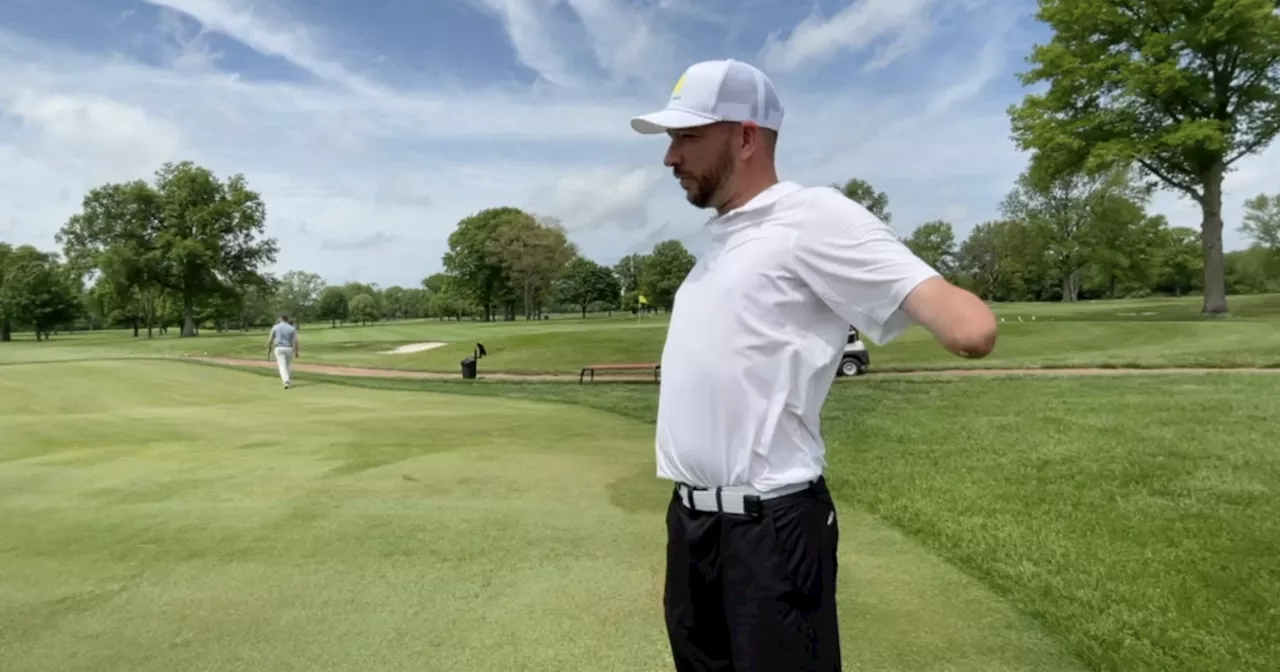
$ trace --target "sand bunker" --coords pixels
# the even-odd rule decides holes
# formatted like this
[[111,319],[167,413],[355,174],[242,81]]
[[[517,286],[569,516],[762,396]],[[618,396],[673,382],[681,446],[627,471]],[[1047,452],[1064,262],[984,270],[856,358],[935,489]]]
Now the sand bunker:
[[384,351],[380,354],[407,354],[426,351],[447,345],[442,342],[422,342],[403,345],[391,350]]

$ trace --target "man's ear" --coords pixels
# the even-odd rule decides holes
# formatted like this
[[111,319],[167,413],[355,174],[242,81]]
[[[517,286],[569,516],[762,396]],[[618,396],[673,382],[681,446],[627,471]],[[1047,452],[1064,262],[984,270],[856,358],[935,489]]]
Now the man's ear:
[[735,128],[735,140],[739,150],[745,156],[751,156],[760,153],[760,143],[759,128],[750,122],[739,122]]

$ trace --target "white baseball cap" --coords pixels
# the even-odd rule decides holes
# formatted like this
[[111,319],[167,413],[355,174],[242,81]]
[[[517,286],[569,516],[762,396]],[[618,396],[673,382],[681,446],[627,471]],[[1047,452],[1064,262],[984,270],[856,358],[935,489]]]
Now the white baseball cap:
[[724,121],[751,122],[760,127],[778,131],[783,119],[784,111],[772,83],[764,73],[749,64],[731,59],[699,62],[689,67],[677,81],[665,109],[633,118],[630,123],[634,130],[643,134],[658,134],[673,129],[691,128]]

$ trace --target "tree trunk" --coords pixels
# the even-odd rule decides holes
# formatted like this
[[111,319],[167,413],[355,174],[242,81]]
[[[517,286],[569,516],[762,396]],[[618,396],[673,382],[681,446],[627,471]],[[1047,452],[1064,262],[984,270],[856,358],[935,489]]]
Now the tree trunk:
[[11,326],[8,317],[4,317],[0,319],[0,342],[11,342],[12,338],[11,331]]
[[196,336],[196,329],[194,313],[194,297],[189,293],[184,293],[183,300],[183,324],[180,337],[192,337]]
[[133,337],[136,338],[139,336],[139,320],[135,317],[131,318],[132,322],[133,330]]
[[532,283],[529,279],[526,279],[524,283],[524,294],[525,312],[526,321],[532,320],[534,314],[532,303],[533,292]]
[[587,315],[587,305],[588,304],[584,303],[581,305],[581,309],[582,319],[586,319]]
[[1202,314],[1208,316],[1224,316],[1228,314],[1222,234],[1223,226],[1221,209],[1222,205],[1222,185],[1225,171],[1225,167],[1219,164],[1211,168],[1204,178],[1204,197],[1201,204],[1203,217],[1201,234],[1204,263],[1204,289]]
[[1062,283],[1062,301],[1067,302],[1077,302],[1079,296],[1080,270],[1078,269],[1065,274]]

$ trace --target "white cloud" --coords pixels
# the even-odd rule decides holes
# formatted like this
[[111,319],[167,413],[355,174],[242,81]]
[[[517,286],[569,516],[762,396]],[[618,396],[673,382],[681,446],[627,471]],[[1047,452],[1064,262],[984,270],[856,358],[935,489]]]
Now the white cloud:
[[557,31],[553,30],[551,21],[547,17],[558,0],[473,0],[480,6],[488,10],[501,20],[514,50],[520,62],[554,85],[567,86],[576,84],[580,81],[569,55],[562,50]]
[[[501,21],[508,39],[520,62],[551,84],[563,87],[594,86],[620,84],[669,75],[670,68],[677,67],[672,58],[674,40],[670,34],[662,34],[655,14],[664,9],[675,14],[687,14],[689,9],[658,6],[645,8],[626,0],[468,0],[473,4],[489,12]],[[588,59],[600,73],[598,77],[584,71],[579,64]],[[576,23],[566,23],[556,9],[568,10],[576,19]]]
[[9,112],[25,122],[47,143],[45,147],[57,156],[89,161],[130,157],[133,162],[153,163],[176,153],[182,145],[182,133],[174,124],[154,116],[139,107],[96,96],[59,95],[43,95],[23,91],[13,98],[8,108]]
[[369,88],[368,82],[340,65],[325,58],[307,29],[283,17],[261,17],[255,14],[254,6],[242,0],[142,0],[147,3],[186,14],[198,21],[208,30],[218,32],[233,38],[262,53],[283,58],[320,78],[358,89]]
[[[192,159],[224,175],[242,172],[267,201],[269,233],[282,241],[277,270],[314,270],[334,282],[356,279],[383,284],[413,284],[438,268],[448,235],[458,220],[489,206],[512,205],[561,219],[586,253],[606,263],[670,237],[697,247],[706,213],[692,209],[662,163],[665,140],[633,134],[629,117],[664,103],[670,77],[717,40],[690,40],[695,31],[736,30],[708,21],[686,28],[707,6],[682,0],[478,0],[505,31],[520,61],[539,73],[543,82],[527,87],[419,83],[394,87],[379,79],[374,57],[361,66],[339,56],[338,31],[283,14],[278,5],[240,0],[146,0],[168,12],[147,40],[164,42],[169,62],[160,65],[84,52],[0,31],[0,199],[0,237],[52,247],[53,237],[88,189],[104,182],[149,177],[164,160]],[[888,193],[899,233],[931,219],[952,218],[961,238],[972,225],[990,217],[1025,161],[1011,146],[1005,109],[1020,93],[992,94],[1022,49],[1001,0],[978,0],[935,6],[926,0],[859,0],[826,20],[814,14],[765,44],[763,61],[779,86],[788,114],[779,152],[782,177],[819,185],[861,176]],[[308,84],[265,81],[223,70],[226,60],[209,45],[215,33],[308,71],[319,81]],[[1275,154],[1245,161],[1228,181],[1228,244],[1240,201],[1277,182]],[[804,81],[799,70],[822,63],[849,65],[839,81]],[[1163,195],[1158,202],[1175,224],[1198,226],[1199,215]],[[966,34],[935,35],[944,10],[968,25]],[[949,50],[945,59],[929,57],[927,70],[908,67],[924,48]],[[880,72],[860,73],[879,62]]]
[[574,230],[585,231],[609,226],[626,231],[647,226],[646,208],[656,193],[655,188],[664,177],[670,177],[670,173],[659,168],[603,167],[565,174],[556,180],[547,196],[535,199],[531,206],[534,210],[568,214],[576,225]]
[[888,44],[866,61],[865,69],[879,69],[923,44],[929,33],[929,14],[933,0],[857,0],[829,19],[823,17],[816,6],[807,18],[790,30],[788,37],[779,39],[779,33],[772,34],[761,53],[764,68],[776,72],[789,72],[804,66],[823,62],[848,52],[856,52],[887,39]]
[[664,62],[670,61],[669,41],[659,36],[649,16],[629,5],[613,0],[565,0],[580,19],[589,39],[592,51],[598,64],[614,77],[640,79],[651,77],[654,73],[665,74]]

